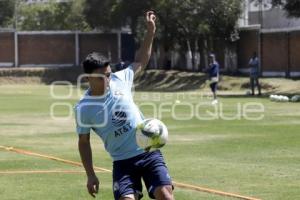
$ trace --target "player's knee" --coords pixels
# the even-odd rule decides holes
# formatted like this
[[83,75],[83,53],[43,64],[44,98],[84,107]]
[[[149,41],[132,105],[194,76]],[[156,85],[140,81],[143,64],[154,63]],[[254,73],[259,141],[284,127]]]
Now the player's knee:
[[174,200],[172,189],[172,186],[163,186],[156,188],[154,194],[155,198],[158,200]]

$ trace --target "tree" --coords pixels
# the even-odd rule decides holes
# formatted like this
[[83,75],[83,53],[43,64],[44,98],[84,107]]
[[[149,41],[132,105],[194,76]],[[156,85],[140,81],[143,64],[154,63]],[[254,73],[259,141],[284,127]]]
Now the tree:
[[118,26],[121,24],[112,24],[111,21],[111,17],[114,7],[116,3],[116,0],[100,0],[102,1],[94,0],[85,0],[85,2],[83,5],[83,14],[87,22],[93,29],[97,29],[101,28],[102,29],[106,29],[109,27]]
[[205,18],[210,28],[210,34],[211,34],[215,37],[226,40],[230,39],[233,32],[235,32],[236,28],[236,23],[242,11],[241,8],[241,1],[235,0],[228,0],[224,1],[220,0],[205,0],[203,3],[203,10],[205,13]]
[[283,9],[287,11],[288,17],[300,17],[300,1],[298,0],[251,0],[251,2],[255,2],[256,4],[260,4],[264,5],[269,4],[271,3],[273,7],[279,6],[283,7]]
[[82,8],[83,0],[74,1],[66,2],[62,2],[58,3],[52,0],[47,3],[38,3],[32,4],[20,3],[18,13],[18,27],[22,30],[81,30],[85,30],[89,29],[89,25],[85,22],[85,18],[82,14]]
[[13,14],[14,16],[15,4],[15,0],[10,0],[6,1],[0,1],[0,26],[7,26],[11,24],[12,24]]
[[300,1],[298,0],[272,0],[273,5],[278,6],[276,5],[280,5],[284,7],[284,8],[287,12],[289,17],[300,17]]
[[88,23],[90,24],[92,28],[118,28],[121,26],[129,25],[133,33],[142,32],[139,28],[142,28],[140,24],[141,16],[143,17],[144,12],[149,9],[154,9],[159,17],[159,24],[163,27],[160,27],[166,35],[161,36],[172,41],[175,38],[180,41],[183,37],[194,37],[200,34],[211,34],[223,38],[229,38],[231,34],[235,29],[236,22],[241,12],[241,0],[229,0],[225,1],[219,0],[128,0],[124,1],[116,0],[104,0],[100,1],[96,0],[86,0],[84,7],[84,14]]
[[[183,51],[191,52],[185,56],[193,60],[193,58],[197,53],[198,46],[202,46],[202,55],[207,53],[209,51],[213,50],[213,46],[214,40],[218,39],[222,41],[230,41],[232,34],[236,32],[236,24],[242,10],[241,0],[229,0],[225,1],[219,0],[178,0],[174,1],[170,0],[163,0],[158,6],[160,12],[158,13],[162,26],[161,28],[164,39],[166,45],[172,48],[172,45],[179,43]],[[191,64],[193,62],[187,62]],[[194,69],[197,66],[193,66]]]
[[83,12],[87,22],[93,29],[100,29],[106,31],[108,31],[114,28],[119,29],[123,27],[130,27],[132,33],[135,40],[135,46],[138,46],[141,39],[145,30],[144,25],[144,15],[147,10],[153,9],[159,0],[128,0],[124,1],[118,0],[86,0],[84,6]]
[[[137,41],[143,37],[144,30],[144,19],[143,15],[146,10],[153,9],[158,16],[157,25],[159,27],[157,33],[157,40],[164,46],[166,50],[171,50],[180,45],[181,52],[193,52],[197,51],[198,41],[209,40],[209,38],[214,38],[218,37],[222,40],[228,40],[236,28],[236,23],[241,12],[241,0],[229,0],[225,1],[221,0],[125,0],[103,0],[99,1],[95,0],[86,0],[84,7],[84,13],[88,23],[94,28],[108,29],[113,28],[119,28],[126,25],[130,27]],[[194,55],[194,53],[189,53],[189,55]]]
[[137,32],[138,23],[142,15],[148,10],[152,8],[159,0],[128,0],[124,1],[116,0],[86,0],[84,6],[84,14],[87,21],[91,26],[93,28],[97,29],[101,28],[102,29],[119,28],[123,26],[130,26],[131,30],[135,36]]

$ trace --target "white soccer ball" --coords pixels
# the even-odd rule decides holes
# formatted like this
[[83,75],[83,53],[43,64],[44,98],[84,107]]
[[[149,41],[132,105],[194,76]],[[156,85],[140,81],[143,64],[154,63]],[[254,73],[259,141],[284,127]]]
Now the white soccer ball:
[[270,95],[270,97],[269,97],[271,101],[275,101],[276,95]]
[[251,91],[247,90],[249,91],[246,91],[246,95],[248,96],[251,95]]
[[270,95],[270,99],[271,101],[280,102],[289,102],[290,98],[289,100],[289,97],[281,95]]
[[289,102],[289,97],[285,96],[283,96],[283,102]]
[[300,102],[300,95],[294,95],[291,99],[292,102]]
[[168,137],[168,132],[167,128],[164,123],[157,119],[146,119],[139,125],[138,126],[136,132],[136,141],[139,147],[148,151],[152,149],[157,149],[162,147],[167,143]]
[[181,101],[177,99],[175,102],[177,104],[181,103]]

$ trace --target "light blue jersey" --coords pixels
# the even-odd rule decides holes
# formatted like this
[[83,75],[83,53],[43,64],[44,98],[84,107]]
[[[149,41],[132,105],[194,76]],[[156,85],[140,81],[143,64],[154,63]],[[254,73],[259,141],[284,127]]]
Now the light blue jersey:
[[138,108],[134,103],[131,90],[133,83],[134,73],[131,65],[129,67],[121,71],[112,74],[108,89],[105,95],[98,97],[90,96],[90,90],[87,90],[86,94],[78,103],[75,108],[77,131],[78,134],[88,134],[92,130],[101,138],[104,144],[105,148],[110,154],[114,161],[127,159],[138,155],[144,152],[144,150],[138,147],[135,137],[136,126],[142,122],[143,118]]

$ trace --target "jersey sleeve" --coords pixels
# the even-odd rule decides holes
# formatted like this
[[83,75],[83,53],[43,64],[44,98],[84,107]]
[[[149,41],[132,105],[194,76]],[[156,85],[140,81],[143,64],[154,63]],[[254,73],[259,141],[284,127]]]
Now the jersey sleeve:
[[133,66],[131,65],[130,64],[127,68],[122,70],[115,73],[116,76],[121,80],[130,88],[132,87],[134,79],[134,75]]
[[76,106],[74,110],[75,112],[76,129],[77,134],[89,134],[92,127],[91,126],[84,111],[80,106]]

